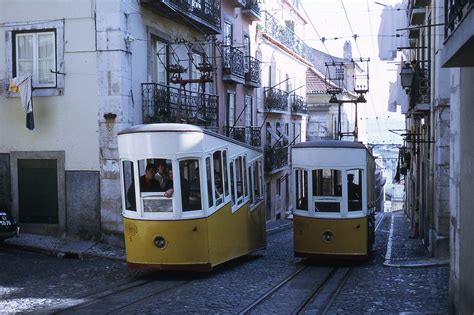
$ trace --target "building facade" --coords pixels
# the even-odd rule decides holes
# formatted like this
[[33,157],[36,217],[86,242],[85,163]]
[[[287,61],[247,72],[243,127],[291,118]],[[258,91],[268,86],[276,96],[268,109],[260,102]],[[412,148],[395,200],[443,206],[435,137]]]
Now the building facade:
[[258,125],[262,126],[263,131],[262,136],[265,158],[265,187],[267,210],[266,214],[267,220],[283,218],[292,209],[290,175],[291,171],[289,146],[305,140],[306,130],[305,77],[306,70],[310,65],[310,49],[302,39],[304,32],[304,26],[307,22],[299,6],[299,1],[279,0],[269,0],[263,2],[263,21],[257,25],[257,52],[261,56],[262,66],[262,87],[258,90],[257,114]]

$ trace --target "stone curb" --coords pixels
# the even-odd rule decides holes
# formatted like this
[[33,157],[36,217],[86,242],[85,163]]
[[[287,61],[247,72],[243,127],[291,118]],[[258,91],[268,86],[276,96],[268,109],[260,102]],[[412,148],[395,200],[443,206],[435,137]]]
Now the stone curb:
[[446,266],[450,263],[449,259],[418,259],[412,260],[414,259],[410,260],[388,260],[383,263],[383,266],[387,267],[398,268],[424,268],[437,267]]

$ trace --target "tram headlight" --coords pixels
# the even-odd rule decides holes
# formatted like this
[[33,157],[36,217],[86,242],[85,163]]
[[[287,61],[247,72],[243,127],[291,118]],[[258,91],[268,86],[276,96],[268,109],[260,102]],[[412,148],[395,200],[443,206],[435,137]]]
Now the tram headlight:
[[155,236],[154,242],[155,246],[160,249],[162,249],[166,246],[166,242],[165,238],[161,236],[157,236],[156,238]]
[[334,236],[332,232],[328,231],[326,231],[323,235],[323,239],[325,242],[329,242],[333,240]]

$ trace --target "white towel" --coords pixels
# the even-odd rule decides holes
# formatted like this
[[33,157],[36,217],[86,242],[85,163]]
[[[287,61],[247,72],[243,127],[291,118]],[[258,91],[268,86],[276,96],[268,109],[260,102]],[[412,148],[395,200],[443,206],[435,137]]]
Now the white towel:
[[28,76],[17,77],[13,79],[13,83],[18,86],[20,91],[21,101],[22,108],[25,113],[29,113],[32,112],[32,87],[31,82],[32,84],[32,79],[31,75],[26,75]]

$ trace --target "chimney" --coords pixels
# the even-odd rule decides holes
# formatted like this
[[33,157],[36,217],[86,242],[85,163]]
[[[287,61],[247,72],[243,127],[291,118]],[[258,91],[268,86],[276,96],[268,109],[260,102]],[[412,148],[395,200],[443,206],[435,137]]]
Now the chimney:
[[352,49],[350,41],[345,41],[343,48],[343,58],[346,60],[351,60],[352,58]]

